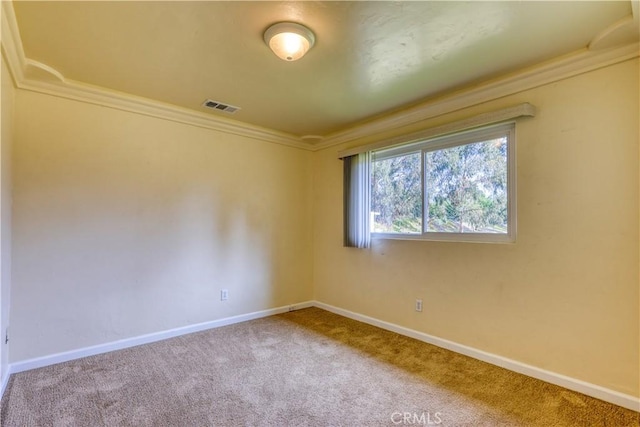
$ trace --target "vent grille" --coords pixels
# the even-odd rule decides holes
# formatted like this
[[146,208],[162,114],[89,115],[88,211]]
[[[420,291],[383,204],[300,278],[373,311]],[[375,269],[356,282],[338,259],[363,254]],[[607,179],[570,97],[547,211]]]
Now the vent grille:
[[207,108],[218,111],[222,111],[229,114],[233,114],[240,110],[240,107],[230,105],[208,99],[201,105]]

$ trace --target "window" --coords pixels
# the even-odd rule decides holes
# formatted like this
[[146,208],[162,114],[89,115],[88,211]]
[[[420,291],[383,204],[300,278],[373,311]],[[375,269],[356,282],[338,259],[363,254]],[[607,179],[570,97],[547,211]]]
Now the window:
[[515,241],[515,169],[514,124],[508,124],[480,129],[372,152],[370,229],[374,237],[469,241],[504,242]]

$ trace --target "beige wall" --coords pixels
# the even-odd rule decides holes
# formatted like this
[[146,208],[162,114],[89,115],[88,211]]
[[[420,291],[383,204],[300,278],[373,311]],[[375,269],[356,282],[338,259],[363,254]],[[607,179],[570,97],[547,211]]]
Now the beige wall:
[[[602,69],[422,123],[404,131],[427,127],[526,101],[540,108],[537,118],[522,120],[517,126],[518,232],[516,244],[492,244],[375,240],[370,251],[342,247],[342,164],[335,153],[347,145],[317,152],[314,161],[315,176],[314,273],[315,295],[317,300],[621,392],[638,396],[639,360],[638,204],[639,112],[638,59]],[[418,314],[412,309],[416,297],[424,300],[424,311]]]
[[11,242],[12,238],[11,215],[12,190],[11,177],[11,151],[13,135],[14,87],[9,71],[2,56],[1,71],[1,104],[0,109],[1,121],[0,126],[1,132],[0,155],[0,385],[8,372],[8,363],[9,345],[4,340],[9,323],[10,294],[11,282]]
[[[13,213],[14,257],[11,321],[12,329],[11,361],[18,361],[145,334],[309,300],[312,296],[312,275],[311,215],[312,153],[296,149],[79,102],[20,90],[16,92],[15,140],[13,161],[14,209]],[[229,289],[229,301],[220,302],[220,289]]]

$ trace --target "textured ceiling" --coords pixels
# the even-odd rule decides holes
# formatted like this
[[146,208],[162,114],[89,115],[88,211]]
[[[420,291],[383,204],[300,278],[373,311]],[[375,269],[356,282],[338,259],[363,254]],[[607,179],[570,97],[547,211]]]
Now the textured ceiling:
[[[325,135],[389,112],[512,71],[585,48],[593,38],[619,20],[632,14],[630,1],[548,2],[233,2],[26,2],[13,3],[26,57],[52,67],[69,79],[201,111],[201,103],[208,98],[242,107],[236,115],[214,114],[296,135]],[[292,21],[305,24],[316,33],[316,45],[302,60],[287,63],[274,56],[261,39],[265,28],[278,21]]]

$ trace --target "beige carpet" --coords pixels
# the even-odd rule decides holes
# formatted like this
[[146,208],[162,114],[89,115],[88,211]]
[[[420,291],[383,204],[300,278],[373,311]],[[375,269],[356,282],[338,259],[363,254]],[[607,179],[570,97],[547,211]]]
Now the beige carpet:
[[2,426],[380,426],[406,425],[481,426],[638,426],[640,414],[402,336],[344,318],[316,308],[312,308],[225,327],[13,375],[3,399],[0,413]]

